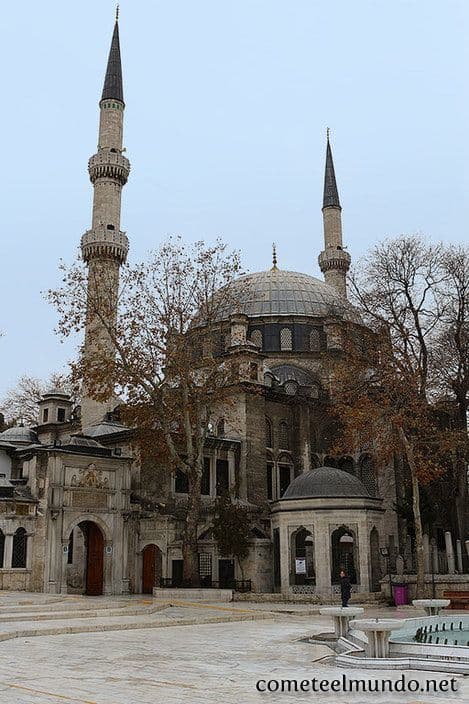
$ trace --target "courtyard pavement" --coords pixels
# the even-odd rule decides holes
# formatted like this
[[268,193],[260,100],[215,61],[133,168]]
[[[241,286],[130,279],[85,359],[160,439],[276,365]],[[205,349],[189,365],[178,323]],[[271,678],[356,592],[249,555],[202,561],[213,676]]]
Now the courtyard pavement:
[[[264,604],[242,603],[216,604],[181,602],[165,604],[148,597],[115,598],[55,597],[42,595],[4,593],[0,594],[0,704],[161,704],[259,704],[270,702],[308,702],[358,704],[379,699],[380,704],[392,703],[469,702],[469,680],[456,677],[457,693],[384,694],[299,692],[295,693],[259,693],[255,684],[261,680],[340,680],[345,671],[332,665],[324,657],[331,653],[326,646],[314,646],[302,640],[312,634],[332,630],[331,619],[317,614],[317,606],[294,604]],[[400,672],[348,670],[348,676],[357,679],[399,679]],[[367,615],[411,617],[422,612],[372,607],[365,610]],[[408,671],[407,676],[423,684],[428,679],[448,679],[450,675]],[[68,632],[78,628],[81,632]]]

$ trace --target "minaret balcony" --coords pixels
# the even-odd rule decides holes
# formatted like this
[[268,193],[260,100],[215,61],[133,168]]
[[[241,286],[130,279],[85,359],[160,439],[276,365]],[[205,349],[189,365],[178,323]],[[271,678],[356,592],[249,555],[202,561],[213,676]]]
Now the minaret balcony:
[[332,270],[339,270],[345,272],[349,270],[351,262],[351,257],[349,253],[340,247],[328,247],[319,254],[318,261],[322,273]]
[[125,263],[129,247],[129,242],[125,232],[113,230],[104,227],[100,227],[96,229],[89,230],[82,236],[81,243],[81,247],[83,259],[87,263],[94,258],[109,258],[116,259],[120,264]]
[[94,184],[96,180],[102,178],[116,180],[123,186],[127,182],[130,171],[130,163],[128,159],[120,153],[116,151],[112,151],[108,149],[103,149],[90,158],[88,164],[88,169],[91,182]]

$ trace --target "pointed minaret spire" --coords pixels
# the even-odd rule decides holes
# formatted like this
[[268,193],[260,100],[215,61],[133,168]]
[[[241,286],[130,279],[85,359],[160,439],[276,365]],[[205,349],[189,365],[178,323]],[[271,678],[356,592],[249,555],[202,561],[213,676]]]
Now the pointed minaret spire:
[[326,159],[325,170],[323,202],[324,244],[325,248],[319,255],[318,261],[326,283],[336,288],[341,295],[346,297],[346,275],[351,263],[351,256],[343,249],[342,236],[341,208],[335,174],[330,139],[329,127],[327,133]]
[[117,6],[116,13],[116,18],[112,40],[109,55],[103,90],[101,100],[114,99],[124,103],[121,59],[120,48],[118,19],[119,15],[119,6]]
[[341,207],[340,204],[338,191],[335,174],[332,153],[330,142],[330,131],[327,127],[326,167],[325,165],[324,191],[323,198],[323,207]]

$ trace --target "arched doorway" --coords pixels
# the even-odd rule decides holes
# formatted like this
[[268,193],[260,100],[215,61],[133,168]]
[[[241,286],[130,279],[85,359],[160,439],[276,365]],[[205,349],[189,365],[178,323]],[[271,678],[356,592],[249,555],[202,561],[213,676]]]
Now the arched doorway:
[[314,554],[314,541],[313,537],[309,531],[301,526],[291,537],[291,584],[300,585],[306,584],[311,585],[315,585]]
[[161,551],[155,544],[150,544],[146,546],[142,552],[142,593],[147,594],[153,594],[153,588],[158,585],[161,574],[162,556]]
[[353,532],[344,526],[334,530],[331,537],[332,557],[332,569],[331,578],[332,584],[336,584],[340,582],[340,570],[345,570],[353,585],[358,583],[356,566],[358,563],[357,548]]
[[380,587],[381,571],[380,564],[379,541],[379,536],[377,528],[374,526],[370,533],[370,557],[371,573],[370,578],[371,591],[376,592],[380,592]]
[[103,594],[104,570],[104,536],[99,526],[91,521],[83,521],[70,532],[67,559],[67,591],[74,593],[83,593],[90,596],[98,596]]

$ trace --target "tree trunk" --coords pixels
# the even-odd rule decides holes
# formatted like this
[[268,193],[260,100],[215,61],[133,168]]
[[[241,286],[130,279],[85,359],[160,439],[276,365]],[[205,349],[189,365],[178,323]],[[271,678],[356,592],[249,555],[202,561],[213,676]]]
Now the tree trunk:
[[189,478],[189,489],[188,500],[183,537],[182,551],[183,557],[183,579],[185,585],[196,587],[200,585],[199,567],[198,560],[198,529],[200,514],[201,498],[201,478],[199,472],[195,471],[190,473]]
[[399,430],[400,439],[405,453],[411,476],[412,500],[414,523],[417,572],[416,589],[416,599],[425,597],[425,577],[423,541],[423,532],[420,508],[420,503],[419,484],[416,465],[415,464],[412,444],[407,437],[402,427]]

